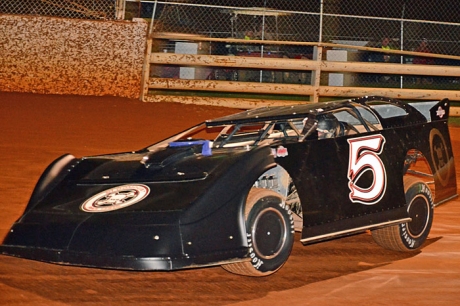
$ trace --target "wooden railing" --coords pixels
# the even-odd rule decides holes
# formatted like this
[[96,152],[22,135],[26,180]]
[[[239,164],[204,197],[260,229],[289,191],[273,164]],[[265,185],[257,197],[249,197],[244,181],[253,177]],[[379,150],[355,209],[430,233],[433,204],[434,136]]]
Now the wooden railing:
[[[186,103],[206,104],[242,108],[250,108],[265,105],[277,105],[291,103],[317,102],[320,97],[352,97],[370,95],[380,95],[402,99],[421,100],[434,100],[446,98],[456,101],[460,101],[460,91],[454,90],[445,90],[396,88],[325,86],[320,84],[321,73],[356,73],[406,75],[441,76],[460,77],[460,67],[431,65],[428,70],[426,65],[410,65],[394,63],[348,62],[326,61],[322,55],[324,48],[338,48],[377,52],[382,52],[381,49],[346,45],[269,41],[252,41],[232,39],[232,43],[272,44],[315,45],[317,51],[314,59],[265,58],[255,57],[206,55],[200,54],[151,53],[147,55],[149,65],[176,65],[182,67],[207,67],[233,69],[247,68],[274,71],[288,71],[292,70],[312,72],[312,80],[310,85],[302,84],[272,83],[214,80],[197,80],[150,77],[146,74],[151,70],[146,68],[144,92],[142,99],[146,101],[170,101]],[[177,91],[194,91],[228,93],[265,94],[273,95],[274,99],[253,99],[237,98],[230,96],[216,98],[203,96],[178,95]],[[396,55],[419,56],[458,60],[460,57],[443,55],[393,50],[389,50],[384,52]],[[191,41],[228,41],[228,40],[186,36],[181,39]],[[174,91],[176,95],[148,95],[148,90]],[[285,96],[304,95],[306,101],[286,100]],[[165,35],[158,35],[162,39],[172,39],[172,37]],[[276,100],[276,95],[283,95],[284,101]],[[180,36],[174,35],[173,39],[180,39]]]

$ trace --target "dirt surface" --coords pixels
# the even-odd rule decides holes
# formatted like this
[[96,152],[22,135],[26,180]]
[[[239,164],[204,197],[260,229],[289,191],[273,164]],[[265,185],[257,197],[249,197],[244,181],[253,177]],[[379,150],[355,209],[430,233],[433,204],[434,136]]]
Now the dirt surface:
[[[131,272],[61,266],[0,255],[0,305],[188,305],[195,304],[218,305],[345,305],[457,305],[460,298],[460,200],[454,200],[436,208],[433,227],[427,243],[421,251],[413,253],[403,253],[385,250],[375,244],[369,235],[363,234],[308,246],[296,242],[292,254],[283,268],[272,276],[261,278],[244,277],[231,274],[219,267],[170,272]],[[0,93],[0,187],[2,198],[0,205],[0,241],[5,236],[13,222],[22,214],[35,184],[47,165],[62,154],[71,153],[77,157],[139,149],[206,119],[234,113],[235,109],[177,104],[144,103],[134,100],[110,97],[85,97]],[[460,166],[460,128],[451,128],[458,177]]]

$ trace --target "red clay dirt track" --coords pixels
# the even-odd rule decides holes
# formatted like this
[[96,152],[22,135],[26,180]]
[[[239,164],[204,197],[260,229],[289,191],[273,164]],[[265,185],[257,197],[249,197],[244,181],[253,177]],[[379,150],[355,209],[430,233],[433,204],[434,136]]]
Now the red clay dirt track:
[[[460,200],[454,200],[436,208],[434,223],[428,242],[419,253],[403,253],[385,250],[375,244],[369,235],[364,234],[308,246],[296,242],[290,258],[283,268],[272,276],[261,278],[244,277],[231,274],[218,267],[169,272],[133,272],[83,268],[50,264],[0,255],[0,305],[259,305],[458,305],[460,300]],[[87,97],[0,93],[0,195],[0,241],[5,236],[13,222],[22,214],[33,188],[41,173],[50,162],[65,153],[80,156],[137,150],[203,120],[233,113],[238,110],[215,107],[174,104],[143,103],[139,101],[112,97]],[[451,127],[458,181],[460,165],[460,128]]]

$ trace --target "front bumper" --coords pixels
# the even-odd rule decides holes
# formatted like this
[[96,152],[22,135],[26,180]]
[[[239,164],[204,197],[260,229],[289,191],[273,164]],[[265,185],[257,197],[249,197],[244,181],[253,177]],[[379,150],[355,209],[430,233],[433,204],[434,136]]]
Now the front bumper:
[[145,257],[123,256],[98,255],[62,250],[28,247],[22,247],[6,245],[0,245],[0,254],[57,264],[98,268],[127,270],[144,271],[166,271],[200,267],[217,265],[234,262],[243,261],[247,256],[247,248],[223,252],[216,252],[193,257],[186,256],[176,257]]

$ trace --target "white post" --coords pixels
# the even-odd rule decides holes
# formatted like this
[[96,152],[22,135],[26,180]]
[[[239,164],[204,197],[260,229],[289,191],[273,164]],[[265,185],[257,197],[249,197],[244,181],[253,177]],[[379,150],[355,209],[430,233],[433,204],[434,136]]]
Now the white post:
[[152,15],[151,22],[149,30],[149,38],[150,38],[153,31],[153,27],[155,18],[155,15],[157,7],[157,3],[158,1],[156,0],[154,4],[153,11],[152,10]]
[[116,5],[115,3],[116,9],[116,14],[115,12],[116,18],[116,19],[121,20],[123,20],[125,16],[126,0],[116,0]]
[[[405,3],[403,3],[401,19],[400,36],[400,50],[403,51],[404,49],[404,19],[405,7]],[[403,88],[403,77],[401,74],[400,79],[400,88]],[[404,56],[401,55],[400,58],[400,63],[403,64],[404,64]]]
[[319,38],[318,42],[322,43],[322,38],[323,22],[323,4],[324,6],[323,0],[320,0],[320,17],[319,34]]

